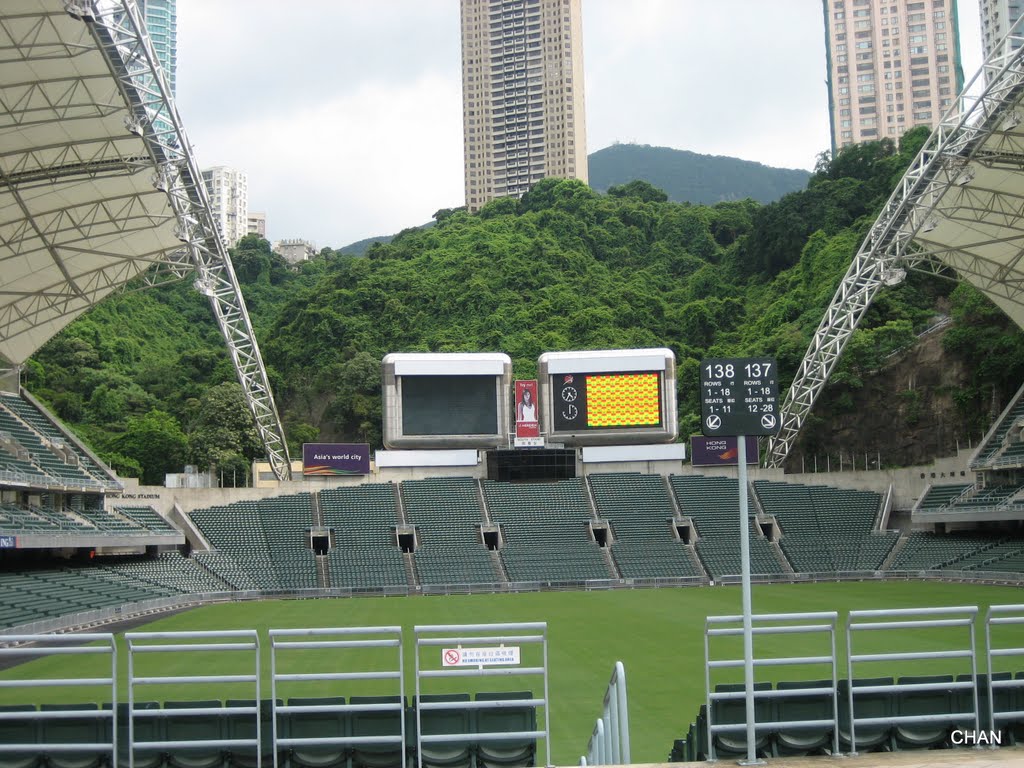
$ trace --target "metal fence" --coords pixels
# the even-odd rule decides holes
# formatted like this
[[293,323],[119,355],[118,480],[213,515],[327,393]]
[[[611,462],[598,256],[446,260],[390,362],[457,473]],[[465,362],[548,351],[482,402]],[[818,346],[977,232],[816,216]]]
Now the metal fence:
[[[260,644],[256,630],[224,630],[226,631],[131,632],[124,634],[128,649],[128,743],[129,767],[133,768],[137,752],[165,752],[171,750],[216,750],[236,748],[251,748],[260,756],[261,733],[260,714]],[[192,706],[197,702],[188,702],[188,706],[159,708],[144,702],[137,705],[138,688],[157,689],[163,686],[193,685],[240,684],[250,687],[249,703],[221,706],[219,700],[214,704]],[[229,658],[238,654],[249,657],[253,672],[244,674],[176,674],[148,675],[136,674],[136,664],[142,664],[141,657],[177,656],[195,653],[214,654],[217,662],[233,666]],[[232,716],[252,717],[254,737],[225,738],[219,727],[219,719]],[[136,739],[140,721],[150,723],[155,720],[164,720],[164,730],[158,731],[142,726],[145,738]],[[212,732],[201,727],[205,717],[218,724]],[[156,662],[144,665],[162,669]]]
[[[416,652],[416,719],[418,767],[423,768],[424,745],[463,743],[476,745],[477,749],[486,753],[489,745],[502,744],[507,758],[509,748],[522,747],[525,753],[536,739],[545,739],[546,765],[551,766],[550,717],[548,673],[547,624],[543,622],[454,625],[418,625],[414,627]],[[512,697],[496,694],[485,698],[478,693],[476,699],[444,700],[424,692],[426,681],[453,678],[470,679],[499,678],[542,679],[543,696]],[[543,728],[516,727],[500,723],[500,717],[487,718],[488,725],[480,727],[480,713],[535,713],[537,707],[543,707]],[[424,714],[455,710],[477,715],[477,726],[473,726],[471,717],[459,723],[448,720],[436,723],[424,734]],[[521,646],[539,647],[540,662],[531,666],[521,663]],[[439,652],[428,660],[423,657],[434,648]],[[487,730],[498,726],[501,730]]]
[[[833,751],[838,751],[837,661],[835,636],[838,617],[837,612],[808,612],[798,613],[753,615],[751,631],[754,637],[797,634],[827,638],[828,653],[805,656],[795,656],[782,653],[754,653],[753,667],[772,667],[806,665],[825,665],[829,686],[799,686],[785,689],[755,688],[754,699],[765,701],[800,698],[828,698],[831,703],[830,711],[822,713],[823,717],[796,719],[765,717],[754,725],[754,731],[816,728],[833,730]],[[737,751],[747,752],[749,735],[746,718],[733,718],[731,722],[715,722],[716,715],[722,712],[718,702],[743,702],[746,696],[745,686],[737,685],[721,690],[712,687],[712,670],[743,669],[745,658],[713,658],[712,639],[728,637],[743,637],[742,616],[707,616],[704,633],[707,739],[710,759],[716,759],[716,744],[722,741],[718,734],[748,734],[729,745]]]
[[[4,638],[13,644],[0,649],[0,657],[107,656],[111,673],[100,677],[85,676],[58,678],[11,678],[0,680],[0,689],[74,688],[103,686],[109,688],[110,709],[76,707],[71,704],[44,707],[37,711],[34,706],[21,712],[9,709],[0,713],[0,721],[18,723],[26,735],[39,728],[39,742],[0,743],[0,753],[36,753],[44,743],[47,751],[70,753],[85,751],[109,753],[112,768],[117,765],[117,651],[113,635],[109,633],[84,633],[72,635],[9,635]],[[94,738],[86,743],[80,740],[84,734],[77,724],[86,723]]]
[[[974,628],[978,610],[976,606],[850,611],[846,624],[847,662],[850,752],[857,753],[857,727],[898,726],[926,724],[949,724],[971,720],[976,731],[980,728],[977,685],[977,658]],[[879,662],[913,662],[925,660],[956,660],[970,661],[970,675],[968,679],[943,681],[889,682],[858,686],[854,684],[856,665]],[[882,695],[904,696],[915,693],[934,693],[941,691],[964,691],[970,694],[972,708],[968,711],[934,711],[926,713],[904,713],[900,711],[864,717],[857,714],[857,702],[871,696]],[[934,651],[933,639],[921,640],[921,646],[907,650],[866,653],[858,652],[862,637],[867,633],[883,633],[890,647],[898,647],[907,639],[917,638],[917,629],[958,628],[962,630],[960,641],[951,647]]]
[[[1024,624],[1024,604],[991,606],[985,614],[985,628],[987,679],[986,687],[988,711],[991,721],[989,725],[993,731],[998,731],[1001,723],[1024,720],[1024,709],[1016,708],[1011,690],[1024,690],[1024,678],[1013,679],[1010,673],[996,675],[994,659],[1013,658],[1024,661],[1024,646],[1019,645],[1022,641],[1020,630],[1005,633],[1004,628],[1014,628]],[[995,640],[1005,640],[1006,633],[1015,645],[996,645]],[[1022,701],[1018,692],[1017,701]]]
[[597,719],[588,744],[587,755],[581,758],[580,765],[622,765],[631,763],[631,754],[628,712],[628,699],[624,666],[621,661],[617,661],[602,702],[602,715]]
[[[282,747],[291,749],[315,746],[360,747],[390,747],[401,756],[406,754],[404,663],[401,626],[294,629],[270,629],[271,644],[272,720],[275,768]],[[325,683],[342,681],[383,681],[387,689],[382,696],[362,701],[346,703],[341,699],[304,699],[299,703],[278,700],[283,690],[296,683]],[[334,722],[366,715],[385,720],[388,726],[371,735],[358,732],[347,733],[344,727],[315,736],[296,736],[296,723],[312,714],[334,716]],[[381,670],[361,652],[388,648],[395,652]],[[301,666],[315,671],[295,673],[279,671],[287,658],[295,658],[300,654],[305,657]],[[288,735],[282,735],[281,724],[289,721]],[[364,664],[350,660],[363,656]]]

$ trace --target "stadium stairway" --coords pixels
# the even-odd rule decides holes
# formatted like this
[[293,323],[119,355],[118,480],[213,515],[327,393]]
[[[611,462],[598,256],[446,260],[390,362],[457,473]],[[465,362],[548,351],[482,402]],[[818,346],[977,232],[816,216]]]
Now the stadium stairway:
[[630,578],[686,577],[705,576],[703,569],[696,569],[676,531],[676,509],[663,478],[658,475],[644,475],[637,473],[610,473],[590,476],[588,482],[590,497],[600,518],[609,522],[612,533],[609,554],[617,577]]

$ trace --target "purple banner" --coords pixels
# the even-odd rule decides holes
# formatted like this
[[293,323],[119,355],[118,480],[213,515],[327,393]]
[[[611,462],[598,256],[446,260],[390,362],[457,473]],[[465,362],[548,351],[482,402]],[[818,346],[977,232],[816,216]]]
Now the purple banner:
[[370,473],[370,452],[369,445],[365,443],[356,444],[340,443],[304,443],[303,448],[303,476],[367,475]]
[[[738,449],[736,437],[708,437],[693,435],[691,439],[691,465],[696,466],[736,466],[738,462]],[[755,465],[759,462],[757,436],[748,435],[745,439],[747,465]]]

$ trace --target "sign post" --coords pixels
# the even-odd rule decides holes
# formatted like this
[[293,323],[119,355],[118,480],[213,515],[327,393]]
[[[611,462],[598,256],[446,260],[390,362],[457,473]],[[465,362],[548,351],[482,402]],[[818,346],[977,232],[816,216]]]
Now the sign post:
[[774,435],[779,429],[777,365],[773,358],[750,358],[728,359],[707,359],[700,365],[702,413],[702,431],[705,436],[735,436],[737,444],[743,631],[747,756],[746,765],[759,764],[756,754],[756,725],[755,718],[749,540],[749,522],[747,481],[746,435]]

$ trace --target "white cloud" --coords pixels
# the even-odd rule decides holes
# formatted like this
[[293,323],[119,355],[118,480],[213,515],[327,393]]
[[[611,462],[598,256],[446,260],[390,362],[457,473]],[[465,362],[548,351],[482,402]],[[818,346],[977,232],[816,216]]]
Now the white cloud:
[[[228,164],[248,172],[251,209],[266,211],[270,238],[301,237],[332,247],[426,222],[437,209],[463,203],[459,0],[303,0],[286,5],[274,0],[178,0],[178,104],[201,165]],[[810,168],[829,142],[825,81],[824,27],[821,0],[583,0],[588,147],[591,152],[622,140],[742,158],[776,166]],[[966,0],[959,9],[965,75],[969,79],[980,64],[976,2]]]

